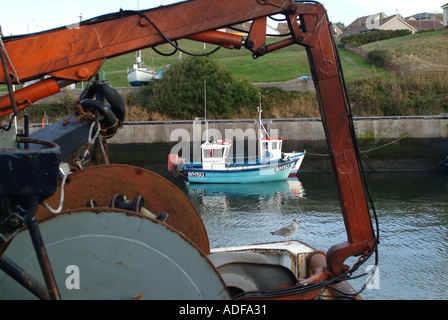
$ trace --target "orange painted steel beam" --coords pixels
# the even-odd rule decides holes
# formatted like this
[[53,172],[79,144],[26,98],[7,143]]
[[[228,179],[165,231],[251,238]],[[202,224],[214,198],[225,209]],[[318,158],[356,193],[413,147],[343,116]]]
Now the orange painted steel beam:
[[376,241],[366,200],[360,169],[356,152],[356,143],[348,109],[348,98],[344,89],[341,67],[339,63],[337,49],[330,30],[331,24],[323,7],[319,5],[313,15],[305,15],[302,20],[303,27],[301,31],[294,35],[299,41],[309,41],[314,42],[314,46],[308,46],[307,50],[319,102],[323,125],[325,130],[332,165],[336,177],[342,211],[347,234],[347,242],[331,247],[327,253],[327,259],[328,267],[335,276],[343,273],[349,269],[342,264],[348,257],[371,253],[376,245]]
[[[16,91],[14,95],[17,102],[17,109],[20,110],[31,105],[33,101],[34,102],[46,97],[54,94],[60,92],[60,88],[57,83],[56,79],[48,79],[29,86],[23,89]],[[12,112],[10,95],[6,95],[0,98],[0,118]]]
[[[101,65],[86,67],[85,63],[91,63],[165,43],[165,39],[161,35],[148,20],[133,12],[123,11],[116,14],[100,17],[83,22],[78,28],[74,27],[69,28],[65,27],[31,35],[16,37],[4,38],[6,50],[21,82],[38,78],[44,75],[56,75],[61,78],[82,81],[94,75]],[[296,4],[291,0],[275,0],[276,5],[267,4],[261,5],[257,0],[195,0],[157,8],[141,12],[167,37],[172,40],[183,38],[206,31],[213,30],[262,17],[287,11]],[[0,75],[0,83],[5,83],[4,75]],[[12,68],[8,71],[17,82]],[[68,68],[71,72],[65,73]]]

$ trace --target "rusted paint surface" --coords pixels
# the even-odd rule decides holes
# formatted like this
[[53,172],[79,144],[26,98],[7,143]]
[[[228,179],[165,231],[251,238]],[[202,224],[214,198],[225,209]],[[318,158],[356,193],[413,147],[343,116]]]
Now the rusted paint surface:
[[[108,207],[113,196],[120,194],[127,197],[130,202],[137,196],[143,196],[145,200],[145,208],[157,216],[163,211],[170,214],[165,223],[181,232],[200,248],[205,254],[209,254],[210,250],[208,238],[203,222],[194,206],[184,193],[170,182],[157,174],[141,168],[124,165],[102,165],[88,168],[69,175],[65,186],[63,211],[72,210],[86,207],[86,203],[92,199],[96,201],[100,207]],[[46,201],[54,209],[59,206],[61,188],[60,183],[54,195]],[[39,205],[37,215],[38,220],[51,215],[43,206]]]
[[[49,74],[68,79],[80,81],[92,76],[98,71],[99,67],[85,67],[86,70],[80,71],[86,63],[97,61],[164,43],[166,41],[155,28],[138,14],[124,11],[116,13],[104,20],[100,17],[94,22],[85,21],[77,28],[60,28],[48,32],[24,36],[19,38],[5,39],[5,47],[18,74],[19,79],[23,82],[44,75]],[[285,11],[293,4],[293,0],[278,0],[276,5],[261,5],[255,0],[195,0],[157,8],[140,12],[145,15],[170,39],[178,39],[205,31],[213,30]],[[2,71],[0,77],[1,84],[5,81]],[[62,77],[61,71],[72,69]]]
[[334,276],[339,275],[347,271],[348,267],[344,265],[344,261],[349,257],[371,252],[376,241],[374,235],[366,199],[356,152],[357,148],[352,124],[348,108],[348,99],[341,76],[342,70],[338,58],[337,49],[330,31],[330,23],[326,11],[323,6],[316,6],[314,15],[304,15],[302,21],[302,29],[306,30],[308,35],[298,39],[306,44],[314,37],[318,37],[313,46],[307,48],[308,55],[312,68],[313,77],[318,95],[322,122],[326,133],[331,162],[336,177],[341,207],[347,234],[347,242],[331,247],[327,254],[327,264]]
[[[17,101],[17,105],[18,111],[28,106],[32,103],[50,95],[60,92],[60,89],[55,79],[48,79],[16,91],[15,94],[15,100]],[[10,105],[11,101],[10,96],[6,95],[0,98],[0,117],[2,117],[10,113],[11,113],[11,109],[3,109]]]

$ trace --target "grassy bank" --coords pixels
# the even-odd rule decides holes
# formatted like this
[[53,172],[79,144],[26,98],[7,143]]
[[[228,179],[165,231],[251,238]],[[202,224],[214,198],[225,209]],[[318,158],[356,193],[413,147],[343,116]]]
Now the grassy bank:
[[428,32],[412,35],[376,42],[364,45],[361,48],[366,51],[370,51],[377,49],[388,51],[392,56],[392,63],[396,64],[403,68],[415,71],[442,70],[448,69],[448,30],[440,30],[438,31]]
[[393,75],[377,74],[366,79],[351,82],[348,86],[348,90],[354,116],[405,116],[428,115],[437,115],[448,112],[448,79],[441,79],[428,81],[412,77],[401,77]]
[[[411,78],[400,78],[343,49],[338,49],[353,111],[354,116],[426,115],[432,115],[448,112],[448,88],[447,79],[424,81]],[[233,72],[236,77],[247,76],[252,83],[263,82],[287,81],[305,75],[311,75],[305,48],[298,46],[291,46],[254,60],[251,53],[245,49],[239,50],[221,49],[214,55],[219,62]],[[376,48],[383,50],[392,50],[396,63],[400,59],[408,66],[420,61],[419,68],[439,67],[441,62],[446,68],[448,40],[448,31],[438,31],[377,42],[362,47],[366,50],[372,50]],[[319,113],[316,95],[310,93],[286,92],[273,88],[261,90],[264,118],[297,118],[318,117]],[[151,110],[148,106],[149,97],[131,96],[124,97],[127,108],[127,121],[158,120],[178,120],[161,110]],[[101,70],[106,72],[106,78],[115,87],[129,87],[126,77],[127,70],[135,59],[135,53],[107,60]],[[70,115],[76,97],[66,94],[59,104],[51,106],[35,106],[27,109],[34,122],[40,122],[44,113],[50,122]],[[180,57],[178,53],[170,57],[160,56],[151,49],[142,50],[142,60],[147,64],[157,69],[167,65],[176,64]],[[259,103],[255,102],[240,108],[232,117],[238,119],[257,118],[256,109]],[[205,44],[182,39],[178,44],[187,51],[197,53],[203,52]],[[167,45],[157,47],[160,51],[169,52],[173,49]],[[206,51],[212,50],[214,46],[206,44]],[[5,86],[0,86],[0,90],[5,90]],[[276,39],[268,39],[269,43]]]

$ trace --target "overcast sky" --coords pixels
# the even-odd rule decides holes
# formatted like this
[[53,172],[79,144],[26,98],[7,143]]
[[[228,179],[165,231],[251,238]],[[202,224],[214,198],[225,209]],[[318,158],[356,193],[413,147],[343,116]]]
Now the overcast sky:
[[[121,8],[125,10],[136,10],[138,1],[140,9],[148,9],[181,1],[177,0],[80,0],[73,1],[61,0],[0,0],[0,23],[5,36],[23,34],[46,30],[79,22],[79,15],[83,14],[83,20],[109,13],[116,12]],[[407,0],[373,0],[369,1],[361,0],[327,0],[321,1],[327,9],[331,21],[349,24],[358,17],[383,12],[388,15],[394,15],[397,8],[399,13],[404,17],[423,12],[442,12],[441,6],[445,4],[448,0],[427,0],[423,1]]]

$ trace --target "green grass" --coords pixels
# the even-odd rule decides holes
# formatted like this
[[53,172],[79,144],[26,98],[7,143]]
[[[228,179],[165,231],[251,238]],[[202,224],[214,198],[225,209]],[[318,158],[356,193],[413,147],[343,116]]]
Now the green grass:
[[440,30],[438,31],[428,32],[375,42],[361,46],[363,50],[370,51],[375,49],[379,49],[389,51],[393,57],[393,63],[410,70],[417,71],[440,70],[444,70],[448,69],[448,30]]
[[[302,76],[311,74],[305,47],[294,45],[269,54],[254,60],[251,52],[245,49],[237,50],[221,49],[215,55],[219,61],[230,69],[237,76],[247,76],[253,82],[268,82],[287,81]],[[361,48],[368,51],[377,48],[391,51],[394,57],[394,63],[415,70],[434,70],[447,68],[448,54],[448,30],[413,35],[381,41],[365,45]],[[127,69],[132,67],[135,57],[135,53],[131,53],[107,60],[100,70],[106,71],[106,77],[113,86],[120,87],[130,86],[126,77]],[[347,82],[366,77],[359,69],[360,68],[371,75],[375,66],[365,60],[340,48],[340,53],[344,74]],[[159,55],[151,49],[144,49],[142,53],[142,59],[147,65],[158,69],[166,65],[176,63],[179,57],[179,53],[169,57]],[[187,40],[179,40],[179,46],[187,51],[195,53],[202,53],[204,49],[204,43]],[[163,45],[156,48],[165,53],[172,52],[172,47],[168,45]],[[267,44],[278,41],[274,38],[267,38]],[[207,44],[206,51],[213,50],[215,46]],[[345,58],[349,58],[355,62],[356,66],[347,62]],[[6,91],[6,85],[0,85],[0,91]],[[375,72],[384,73],[383,69],[375,68]],[[79,89],[81,84],[76,84]]]
[[[303,76],[311,75],[310,68],[305,48],[297,45],[293,45],[268,54],[264,56],[254,60],[250,51],[244,48],[231,50],[222,48],[214,54],[217,59],[237,76],[247,76],[253,83],[266,82],[278,82],[291,80]],[[135,53],[131,53],[107,60],[100,70],[106,72],[106,78],[114,87],[126,87],[130,86],[127,80],[126,75],[128,68],[132,68],[132,64],[135,60]],[[142,50],[142,61],[147,65],[157,69],[167,65],[176,63],[179,58],[179,53],[169,57],[162,56],[158,54],[151,49]],[[179,40],[179,46],[184,50],[195,53],[203,53],[204,49],[204,43],[187,40]],[[355,77],[359,72],[353,65],[347,64],[343,60],[343,68],[349,78]],[[168,53],[173,51],[172,47],[166,44],[156,48],[163,52]],[[371,68],[371,66],[362,62],[355,57],[356,61],[363,68]],[[214,45],[206,44],[206,51],[210,51],[214,49]],[[278,39],[268,38],[267,43],[272,43]],[[0,85],[0,91],[6,91],[6,86]],[[76,88],[81,88],[80,82]],[[187,56],[183,54],[184,59]]]
[[[236,49],[232,50],[222,48],[218,52],[214,54],[217,59],[237,76],[247,76],[253,83],[262,82],[266,82],[287,81],[305,75],[311,75],[306,52],[304,48],[297,46],[292,46],[264,56],[254,60],[251,52],[243,48],[239,50]],[[127,68],[132,66],[133,61],[136,59],[134,53],[110,59],[100,68],[106,72],[106,77],[111,83],[114,86],[120,87],[129,86],[126,77]],[[167,65],[176,63],[179,58],[179,52],[170,57],[166,57],[159,55],[151,49],[146,49],[142,51],[142,60],[147,65],[157,69]],[[186,40],[181,40],[178,45],[184,50],[194,53],[203,53],[204,47],[203,43]],[[156,48],[161,51],[167,53],[173,50],[169,45],[164,45]],[[206,51],[214,50],[215,46],[207,44]],[[268,43],[274,41],[268,38]],[[183,54],[184,59],[187,56]]]
[[[389,74],[389,72],[376,66],[371,62],[348,51],[344,49],[339,49],[339,53],[345,80],[348,83],[361,79],[367,79],[369,76],[377,74]],[[355,64],[355,65],[349,62],[348,59],[352,60]]]

